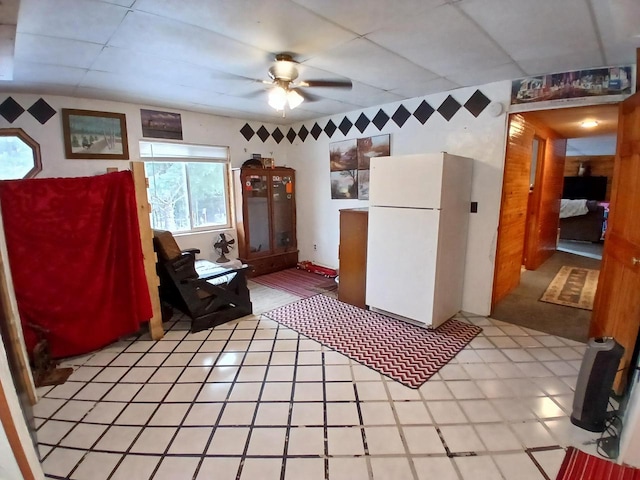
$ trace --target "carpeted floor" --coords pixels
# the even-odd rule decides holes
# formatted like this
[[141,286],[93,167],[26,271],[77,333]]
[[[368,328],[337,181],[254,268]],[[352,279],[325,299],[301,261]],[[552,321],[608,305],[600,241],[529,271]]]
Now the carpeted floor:
[[588,331],[592,311],[538,301],[558,271],[563,265],[574,266],[592,269],[599,269],[601,261],[594,259],[558,251],[536,271],[524,271],[521,276],[521,284],[495,307],[491,318],[515,324],[547,333],[582,342],[586,342],[588,338]]

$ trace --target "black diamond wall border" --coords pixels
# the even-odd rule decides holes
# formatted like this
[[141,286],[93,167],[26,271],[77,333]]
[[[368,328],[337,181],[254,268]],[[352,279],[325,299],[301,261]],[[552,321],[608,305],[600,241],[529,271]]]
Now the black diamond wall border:
[[[391,121],[401,128],[412,118],[424,126],[436,111],[448,122],[461,110],[466,110],[477,118],[487,107],[492,101],[478,89],[462,104],[450,95],[436,107],[424,100],[419,105],[412,113],[405,105],[400,104],[391,116],[380,108],[372,120],[362,112],[354,123],[345,115],[337,125],[332,118],[328,120],[324,127],[316,122],[312,126],[310,130],[303,124],[297,132],[290,127],[286,137],[292,145],[297,136],[304,142],[310,135],[317,141],[323,132],[331,139],[335,132],[339,129],[345,137],[354,126],[362,134],[371,123],[380,131]],[[263,125],[255,131],[246,123],[240,132],[248,141],[256,132],[264,143],[270,136],[279,144],[282,139],[282,133],[277,127],[271,135],[265,134],[266,130],[262,131]]]
[[[44,125],[57,113],[55,109],[48,104],[42,97],[35,102],[26,110],[40,123]],[[25,108],[16,101],[16,100],[9,96],[0,104],[0,116],[1,116],[11,124],[25,112]]]

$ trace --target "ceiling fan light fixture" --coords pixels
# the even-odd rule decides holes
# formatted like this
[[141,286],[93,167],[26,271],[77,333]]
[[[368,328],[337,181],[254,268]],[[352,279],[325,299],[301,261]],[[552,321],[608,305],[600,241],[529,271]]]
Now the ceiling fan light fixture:
[[277,111],[283,110],[286,104],[288,99],[288,95],[286,91],[283,87],[279,86],[275,86],[269,93],[268,101],[269,105]]
[[289,106],[290,109],[294,109],[302,103],[304,99],[297,91],[293,90],[289,90],[287,93],[287,102]]

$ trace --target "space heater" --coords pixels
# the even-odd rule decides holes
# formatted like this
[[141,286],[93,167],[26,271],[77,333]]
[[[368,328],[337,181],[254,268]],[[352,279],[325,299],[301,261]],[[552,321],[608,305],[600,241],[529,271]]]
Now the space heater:
[[622,356],[625,349],[611,337],[591,338],[587,344],[587,348],[582,361],[576,386],[571,421],[575,425],[586,430],[594,432],[601,432],[605,430],[605,424],[608,417],[607,409],[613,383]]

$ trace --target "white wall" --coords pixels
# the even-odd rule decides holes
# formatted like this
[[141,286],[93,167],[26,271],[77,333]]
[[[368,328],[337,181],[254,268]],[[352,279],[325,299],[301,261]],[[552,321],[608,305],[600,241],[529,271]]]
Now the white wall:
[[[444,151],[474,159],[472,191],[472,201],[478,202],[478,213],[471,214],[467,250],[463,310],[488,316],[490,308],[497,230],[501,197],[507,118],[505,112],[494,117],[487,108],[476,118],[463,107],[448,122],[436,111],[423,125],[411,116],[401,129],[391,119],[380,132],[372,123],[361,134],[354,126],[345,137],[338,129],[331,139],[324,133],[315,141],[311,135],[303,143],[298,137],[288,151],[289,166],[296,168],[297,228],[300,259],[310,260],[334,268],[338,268],[339,209],[368,206],[368,201],[331,199],[329,172],[329,144],[338,141],[390,133],[391,155]],[[424,99],[436,110],[449,94],[463,105],[477,88],[493,102],[501,102],[505,111],[510,97],[511,82],[500,82],[491,84],[441,93],[348,113],[348,118],[354,123],[362,112],[371,120],[381,107],[390,118],[401,103],[412,113]],[[323,129],[330,117],[337,126],[345,115],[341,114],[316,120]],[[404,232],[394,232],[389,236],[398,243],[395,248],[405,248],[402,242]],[[310,131],[315,122],[303,122]],[[293,127],[297,132],[301,124]]]
[[[171,109],[167,109],[144,105],[68,97],[44,95],[43,99],[58,112],[44,126],[26,111],[15,121],[11,124],[0,116],[0,128],[21,128],[30,136],[40,144],[43,170],[36,178],[90,176],[105,173],[107,167],[117,167],[121,170],[128,169],[128,161],[118,160],[71,160],[65,159],[62,129],[61,109],[65,108],[124,113],[126,117],[130,160],[139,160],[139,141],[143,138],[140,117],[140,108],[177,112],[181,114],[184,143],[230,146],[231,166],[238,167],[254,153],[259,153],[266,157],[274,157],[277,165],[286,164],[286,139],[278,145],[271,137],[263,143],[256,135],[249,142],[240,134],[240,130],[246,122],[244,120]],[[177,236],[177,240],[181,248],[200,248],[201,253],[200,257],[215,260],[212,244],[217,235],[209,234],[188,234]],[[20,104],[25,110],[41,97],[40,95],[18,94],[9,95]],[[270,133],[275,129],[276,125],[264,124]],[[0,102],[7,98],[9,94],[0,94]]]

